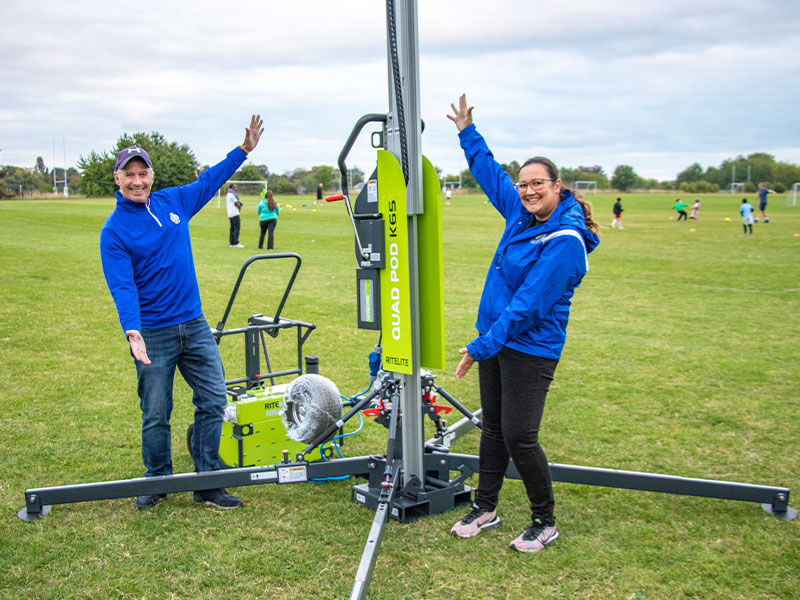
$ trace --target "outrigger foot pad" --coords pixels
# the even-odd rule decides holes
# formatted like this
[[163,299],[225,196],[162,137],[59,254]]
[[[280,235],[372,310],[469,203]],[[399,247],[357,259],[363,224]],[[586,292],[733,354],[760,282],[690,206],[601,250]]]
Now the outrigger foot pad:
[[795,519],[798,515],[797,510],[787,505],[786,510],[778,511],[774,510],[773,505],[768,503],[762,503],[761,505],[764,511],[772,515],[781,520],[791,521]]
[[45,516],[49,513],[51,509],[51,505],[45,505],[41,507],[41,511],[37,513],[28,513],[27,507],[22,509],[18,511],[16,516],[21,520],[27,522],[32,522],[37,520]]

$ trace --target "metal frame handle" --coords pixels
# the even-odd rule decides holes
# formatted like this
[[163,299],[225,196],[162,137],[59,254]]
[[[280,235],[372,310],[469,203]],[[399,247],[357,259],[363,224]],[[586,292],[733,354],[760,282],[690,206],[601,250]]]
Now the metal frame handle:
[[[241,269],[231,295],[224,314],[217,326],[216,331],[222,332],[233,305],[235,299],[247,268],[253,263],[260,260],[274,259],[293,258],[297,261],[280,303],[275,315],[273,322],[277,324],[301,265],[302,259],[297,253],[277,253],[275,254],[265,254],[255,255],[246,260]],[[219,342],[219,335],[217,339]]]

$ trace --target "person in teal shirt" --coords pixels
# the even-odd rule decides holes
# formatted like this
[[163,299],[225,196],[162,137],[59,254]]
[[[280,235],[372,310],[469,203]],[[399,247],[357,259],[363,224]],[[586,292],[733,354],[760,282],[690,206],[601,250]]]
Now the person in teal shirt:
[[743,225],[744,235],[748,234],[748,227],[749,229],[749,233],[752,234],[752,228],[754,220],[752,215],[753,215],[754,208],[747,200],[747,198],[743,198],[740,207],[740,213],[742,216],[743,221]]
[[678,221],[682,220],[687,220],[688,216],[685,210],[689,205],[688,204],[677,199],[675,204],[671,207],[679,213]]
[[267,250],[272,250],[274,246],[274,232],[277,222],[277,218],[280,212],[280,208],[274,198],[272,190],[267,190],[265,197],[261,199],[257,207],[260,220],[260,235],[258,248],[262,250],[265,236],[268,232]]

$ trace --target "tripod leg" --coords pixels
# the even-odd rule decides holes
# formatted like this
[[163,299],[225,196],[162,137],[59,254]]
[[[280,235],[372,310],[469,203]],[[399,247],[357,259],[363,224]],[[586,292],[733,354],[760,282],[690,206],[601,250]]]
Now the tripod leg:
[[448,393],[440,386],[435,386],[436,391],[478,427],[482,429],[482,422],[476,415],[471,412],[458,401]]
[[391,480],[387,482],[381,495],[374,519],[364,549],[349,600],[360,600],[366,598],[386,525],[389,519],[389,512],[396,488],[400,469],[394,468]]

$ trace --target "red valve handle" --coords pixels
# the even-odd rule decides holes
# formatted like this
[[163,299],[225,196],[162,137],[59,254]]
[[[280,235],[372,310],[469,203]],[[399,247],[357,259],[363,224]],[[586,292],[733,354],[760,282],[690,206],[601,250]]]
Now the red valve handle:
[[327,196],[326,198],[326,202],[333,202],[342,200],[346,197],[342,194],[336,194],[338,195]]

